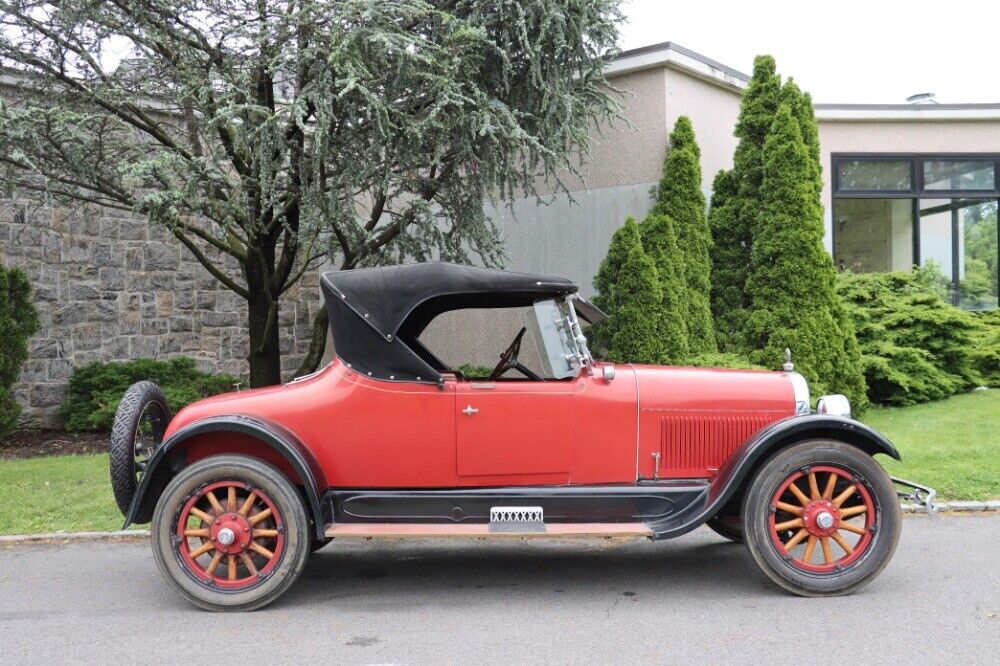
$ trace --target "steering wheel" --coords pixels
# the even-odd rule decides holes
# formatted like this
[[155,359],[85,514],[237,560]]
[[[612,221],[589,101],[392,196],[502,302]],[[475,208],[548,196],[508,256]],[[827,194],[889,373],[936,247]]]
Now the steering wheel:
[[505,351],[501,354],[500,361],[489,376],[489,380],[496,380],[509,370],[513,369],[517,370],[526,377],[534,381],[542,381],[542,378],[519,362],[518,358],[523,338],[526,332],[526,327],[522,327],[512,342]]

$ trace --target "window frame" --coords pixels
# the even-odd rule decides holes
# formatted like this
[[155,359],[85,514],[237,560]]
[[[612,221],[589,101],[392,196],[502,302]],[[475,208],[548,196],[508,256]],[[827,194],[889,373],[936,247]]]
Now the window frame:
[[[933,199],[970,200],[995,200],[1000,216],[1000,153],[934,153],[930,152],[908,153],[890,152],[886,153],[864,152],[853,153],[837,152],[831,154],[831,218],[835,215],[837,199],[909,199],[911,203],[912,266],[920,266],[922,262],[920,243],[920,216],[921,200]],[[846,161],[899,162],[906,161],[910,162],[911,186],[910,190],[840,190],[839,164]],[[956,190],[936,189],[926,190],[924,183],[924,163],[943,161],[962,161],[993,162],[994,189],[979,190],[965,189]],[[951,302],[957,306],[960,295],[957,274],[953,272]],[[831,224],[831,254],[836,263],[836,246],[837,224]],[[998,226],[997,241],[998,252],[1000,252],[1000,226]],[[953,245],[952,267],[958,262]],[[998,276],[997,293],[1000,294],[1000,276]],[[953,227],[953,239],[956,232]]]

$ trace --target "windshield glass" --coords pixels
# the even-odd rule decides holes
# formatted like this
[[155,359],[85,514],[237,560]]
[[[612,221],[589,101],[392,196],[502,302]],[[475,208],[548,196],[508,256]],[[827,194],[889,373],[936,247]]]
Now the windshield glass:
[[541,339],[544,347],[542,356],[546,366],[546,375],[559,379],[571,378],[577,375],[580,369],[580,360],[581,352],[571,330],[568,306],[565,300],[548,299],[534,302],[535,322],[537,337]]

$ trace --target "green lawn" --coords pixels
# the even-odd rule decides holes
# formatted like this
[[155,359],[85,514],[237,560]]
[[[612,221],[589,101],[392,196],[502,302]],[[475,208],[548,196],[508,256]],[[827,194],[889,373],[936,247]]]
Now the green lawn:
[[[901,464],[879,455],[891,474],[937,488],[941,499],[987,500],[1000,498],[1000,389],[963,395],[940,402],[903,408],[875,409],[866,414],[863,420],[887,436],[900,450],[904,459]],[[0,534],[9,534],[63,531],[115,530],[121,528],[122,518],[113,501],[109,480],[107,454],[62,456],[21,460],[0,460]]]
[[110,485],[107,454],[92,455],[73,455],[15,460],[0,460],[0,534],[17,534],[62,531],[117,530],[121,528],[123,519],[114,502]]
[[883,408],[871,410],[861,419],[889,438],[900,451],[903,461],[898,463],[883,456],[878,457],[892,475],[936,488],[942,500],[987,500],[1000,498],[1000,389],[977,391],[938,402],[900,408]]

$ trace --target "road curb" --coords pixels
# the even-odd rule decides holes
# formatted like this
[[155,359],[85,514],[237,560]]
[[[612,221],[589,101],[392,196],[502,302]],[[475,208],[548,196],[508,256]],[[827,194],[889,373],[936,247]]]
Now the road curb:
[[[938,511],[944,513],[987,512],[1000,511],[1000,501],[989,501],[985,502],[969,501],[955,501],[953,502],[944,502],[935,504]],[[902,503],[901,508],[904,513],[926,513],[926,508],[910,503]]]
[[[64,532],[0,536],[0,545],[40,542],[101,541],[131,541],[144,540],[150,536],[150,531],[145,529],[104,532]],[[936,504],[939,513],[969,513],[1000,512],[1000,500],[983,502],[967,501],[946,502]],[[902,503],[901,508],[903,513],[921,514],[926,512],[925,508],[911,503]]]
[[112,541],[129,541],[147,539],[150,534],[149,530],[128,530],[105,532],[63,532],[0,536],[0,545],[39,542],[58,542],[103,540]]

